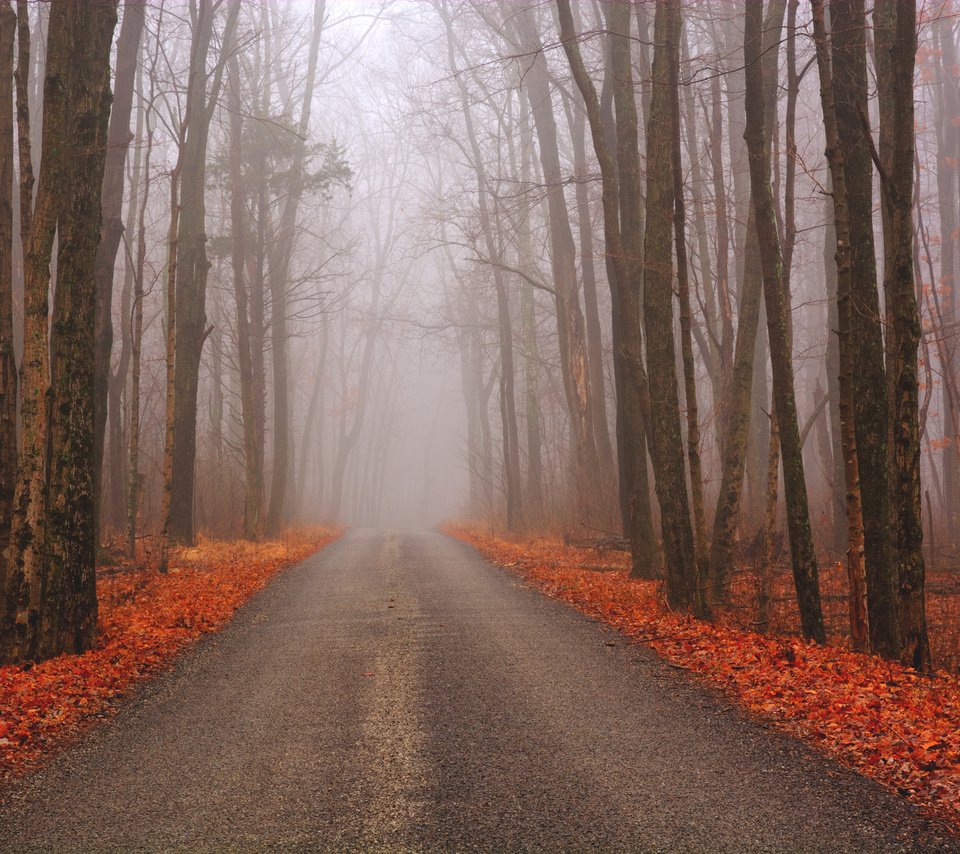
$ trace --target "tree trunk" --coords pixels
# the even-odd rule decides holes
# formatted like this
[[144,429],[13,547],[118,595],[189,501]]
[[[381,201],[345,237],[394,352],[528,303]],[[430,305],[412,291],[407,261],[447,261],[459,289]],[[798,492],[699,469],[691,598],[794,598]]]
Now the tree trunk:
[[448,62],[457,82],[464,122],[478,184],[478,199],[480,222],[488,257],[493,264],[492,268],[497,297],[497,313],[500,353],[500,402],[504,450],[504,479],[506,495],[506,525],[509,530],[518,530],[524,526],[517,421],[516,416],[514,362],[512,323],[509,302],[494,235],[487,180],[466,87],[457,67],[454,48],[455,42],[452,25],[446,6],[442,5],[441,10],[448,36]]
[[[83,652],[95,641],[97,611],[95,581],[96,517],[93,489],[94,310],[95,306],[94,259],[100,229],[100,207],[110,99],[109,56],[116,15],[116,0],[98,2],[73,0],[52,6],[44,92],[46,115],[43,131],[40,182],[27,252],[23,397],[24,436],[15,501],[15,538],[17,557],[8,576],[0,644],[0,658],[7,661],[48,658],[63,652]],[[53,348],[47,356],[48,291],[54,234],[60,232],[52,330]]]
[[[130,126],[135,78],[145,17],[146,0],[124,0],[124,14],[117,45],[116,69],[114,86],[115,92],[110,118],[102,200],[102,222],[100,239],[96,252],[95,272],[97,295],[95,322],[96,350],[96,370],[94,412],[95,423],[94,446],[95,496],[99,509],[102,490],[102,465],[104,450],[104,432],[107,415],[110,362],[113,334],[111,314],[115,263],[123,233],[122,207],[124,191],[124,170],[130,138]],[[111,489],[118,496],[123,495],[118,483],[111,483]],[[125,371],[120,378],[121,386],[125,379]]]
[[[635,577],[657,578],[662,564],[653,530],[647,471],[646,430],[650,415],[649,384],[643,360],[638,267],[643,246],[637,236],[641,232],[642,212],[640,196],[636,106],[633,95],[629,32],[629,5],[617,3],[609,7],[611,73],[618,83],[610,87],[612,101],[616,108],[616,122],[605,122],[597,94],[580,56],[569,0],[557,0],[562,44],[585,105],[593,143],[601,169],[604,229],[612,303],[614,363],[617,398],[617,429],[621,506],[625,534],[631,543],[632,573]],[[617,156],[611,151],[608,134],[612,129]]]
[[[960,77],[954,32],[955,22],[953,15],[944,15],[935,26],[940,57],[935,102],[937,109],[937,189],[941,236],[940,249],[940,290],[942,294],[942,322],[956,324],[960,303],[956,290],[960,284],[960,252],[957,247],[958,221],[958,166],[960,162]],[[955,533],[960,525],[960,426],[958,422],[960,401],[951,393],[951,386],[957,375],[958,365],[956,335],[942,335],[944,346],[941,351],[941,369],[945,375],[941,390],[944,424],[944,446],[941,452],[947,530]]]
[[13,261],[14,233],[13,190],[14,136],[14,97],[13,93],[14,49],[17,21],[16,14],[5,0],[0,5],[0,591],[3,587],[6,565],[11,556],[8,552],[17,469],[17,376],[14,345]]
[[248,311],[248,292],[244,274],[245,270],[244,248],[246,237],[244,221],[245,200],[243,180],[242,139],[243,116],[241,112],[239,63],[233,56],[229,63],[230,116],[229,141],[229,165],[231,188],[231,256],[236,319],[242,431],[243,435],[244,485],[243,537],[254,541],[258,536],[262,499],[262,459],[258,454],[255,418],[254,386]]
[[917,360],[921,328],[914,282],[913,257],[913,191],[915,146],[914,123],[915,110],[913,85],[917,45],[916,0],[880,0],[874,7],[877,76],[880,107],[880,165],[884,230],[884,295],[889,322],[886,366],[891,392],[892,452],[888,467],[896,535],[900,655],[903,662],[924,673],[932,669],[925,609],[925,573],[921,503],[919,403]]
[[707,554],[703,474],[700,455],[700,435],[695,366],[692,342],[692,322],[689,275],[687,257],[683,167],[681,155],[681,130],[678,64],[674,65],[670,89],[671,99],[672,175],[674,199],[674,235],[680,315],[681,347],[687,420],[687,448],[694,529],[694,541],[697,569],[697,584],[702,596],[707,572]]
[[[720,486],[715,514],[709,566],[709,598],[716,602],[725,601],[728,595],[743,499],[744,477],[747,463],[753,412],[763,404],[755,396],[754,390],[757,367],[757,344],[761,313],[762,277],[756,245],[756,217],[751,206],[745,237],[747,256],[744,262],[735,350],[726,403],[722,409],[724,417],[719,429],[723,433]],[[776,78],[780,38],[786,4],[784,0],[775,0],[768,8],[764,26],[762,63],[765,83],[762,93],[764,110],[776,115]],[[764,125],[763,142],[768,159],[772,136],[772,126]],[[766,363],[762,359],[759,368],[766,384]],[[766,475],[755,477],[755,484],[766,483]],[[714,171],[720,166],[714,153]]]
[[566,200],[548,72],[545,58],[531,19],[528,14],[520,17],[521,42],[532,60],[522,77],[527,90],[538,138],[540,158],[546,192],[550,238],[552,277],[554,285],[561,370],[567,410],[571,424],[576,464],[576,503],[579,522],[594,523],[602,516],[599,459],[596,446],[584,322],[577,292],[575,249]]
[[[845,552],[847,546],[848,518],[845,458],[846,454],[843,437],[843,424],[840,411],[841,392],[839,387],[840,365],[840,336],[839,332],[837,264],[835,259],[837,240],[833,199],[831,195],[824,198],[824,218],[825,224],[823,250],[824,278],[826,285],[827,311],[827,336],[825,360],[830,428],[831,490],[833,530],[832,535],[832,548],[837,553]],[[852,450],[855,455],[855,443]],[[859,492],[859,475],[857,481]]]
[[[180,211],[177,239],[174,342],[175,357],[171,464],[170,473],[169,538],[173,543],[192,544],[194,540],[194,493],[196,450],[197,403],[201,354],[209,331],[205,311],[207,274],[210,266],[206,252],[205,197],[207,146],[210,122],[219,94],[227,52],[222,50],[211,76],[206,68],[216,9],[208,0],[200,0],[195,37],[192,50],[185,121],[186,129],[179,161]],[[229,7],[222,43],[232,44],[239,11],[239,3]]]
[[54,64],[47,99],[52,114],[45,124],[42,142],[43,167],[33,210],[28,81],[30,35],[27,2],[18,2],[18,31],[17,108],[21,179],[20,193],[22,238],[24,247],[24,321],[20,384],[22,429],[11,531],[13,552],[6,573],[0,641],[0,662],[23,661],[38,656],[41,585],[45,524],[47,445],[49,422],[49,364],[48,331],[50,266],[59,210],[58,192],[69,180],[68,151],[61,143],[70,138],[70,126],[66,114],[67,94],[58,79],[67,63],[63,14],[68,6],[58,7],[57,27],[48,45],[48,63]]
[[749,156],[751,195],[756,218],[758,243],[760,250],[774,386],[775,411],[779,429],[787,509],[787,519],[794,578],[803,633],[805,637],[821,642],[825,639],[819,589],[818,572],[810,525],[802,453],[793,382],[790,324],[783,287],[783,271],[770,178],[770,155],[765,140],[764,72],[761,64],[762,0],[748,0],[744,37],[746,140]]
[[850,331],[852,322],[852,250],[844,151],[840,143],[833,84],[833,72],[826,42],[826,29],[822,2],[813,2],[814,33],[819,68],[821,96],[827,146],[826,151],[830,171],[833,204],[832,217],[834,238],[837,300],[837,331],[838,347],[837,360],[838,422],[846,488],[847,566],[851,636],[856,649],[867,647],[867,617],[864,606],[866,587],[864,560],[864,535],[857,441],[855,428],[853,365],[855,358]]
[[[533,526],[543,525],[545,511],[544,500],[542,450],[542,434],[539,379],[539,363],[540,359],[536,323],[536,304],[533,286],[528,280],[522,284],[521,297],[521,306],[524,358],[524,385],[527,444],[526,506]],[[528,100],[521,92],[522,105],[520,120],[520,132],[521,182],[524,187],[529,187],[532,176],[533,143]],[[520,268],[526,271],[533,262],[529,214],[527,212],[519,225],[517,242]],[[591,353],[591,371],[593,366]]]
[[95,260],[101,225],[101,202],[110,109],[110,53],[116,20],[116,0],[75,0],[73,15],[67,12],[73,82],[69,96],[73,113],[70,191],[58,224],[57,282],[51,331],[51,412],[44,594],[41,610],[40,657],[84,651],[92,646],[96,635],[97,609],[95,573],[97,536],[94,409],[96,366],[95,312],[96,300]]
[[850,242],[850,349],[855,355],[852,374],[855,433],[861,489],[871,645],[875,652],[889,659],[899,656],[896,579],[892,537],[888,460],[889,411],[873,232],[873,171],[867,125],[868,79],[866,57],[864,0],[835,0],[830,4],[832,51],[832,80],[839,144],[842,150]]
[[297,133],[293,146],[287,195],[274,245],[277,250],[271,258],[271,330],[273,369],[274,430],[273,467],[269,505],[266,520],[266,530],[269,537],[278,534],[283,520],[284,501],[287,495],[290,466],[290,424],[287,353],[288,334],[287,327],[287,292],[291,262],[295,244],[298,209],[304,186],[305,140],[308,134],[320,42],[324,25],[325,0],[314,0],[313,28]]
[[585,121],[582,109],[574,108],[571,132],[574,155],[574,167],[576,175],[576,202],[580,249],[580,264],[583,287],[585,327],[586,331],[593,429],[600,466],[601,483],[615,483],[615,463],[607,416],[606,382],[604,376],[603,341],[597,299],[597,283],[594,238],[588,187],[588,169],[586,159]]
[[153,127],[151,123],[151,115],[155,96],[156,74],[156,54],[151,74],[151,89],[145,117],[146,133],[143,173],[143,194],[140,200],[137,227],[137,249],[133,285],[132,326],[130,335],[131,345],[131,390],[129,422],[128,475],[126,505],[127,555],[133,560],[136,556],[136,538],[139,501],[142,480],[139,469],[141,394],[141,357],[144,320],[143,316],[144,280],[147,248],[146,237],[146,212],[152,184],[151,164],[153,145]]
[[703,611],[703,591],[698,585],[696,561],[686,481],[676,368],[676,352],[673,323],[673,269],[671,225],[674,215],[674,191],[670,134],[663,132],[670,124],[672,87],[678,85],[679,41],[681,22],[679,0],[657,0],[654,27],[653,93],[647,126],[646,219],[643,260],[643,312],[651,402],[650,438],[657,493],[660,505],[664,553],[667,570],[667,601],[672,608]]

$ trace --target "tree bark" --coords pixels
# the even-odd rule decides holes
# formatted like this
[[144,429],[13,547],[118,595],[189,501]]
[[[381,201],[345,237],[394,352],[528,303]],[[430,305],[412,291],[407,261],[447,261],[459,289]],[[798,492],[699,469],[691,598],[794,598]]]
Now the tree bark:
[[[110,101],[109,56],[116,15],[116,0],[72,0],[52,6],[44,90],[46,113],[43,131],[40,182],[27,252],[24,372],[24,439],[15,502],[15,532],[17,556],[7,580],[0,644],[0,658],[7,661],[48,658],[64,652],[77,653],[89,648],[95,640],[97,614],[95,580],[96,516],[93,490],[94,313],[95,307],[94,258],[100,230],[100,207]],[[59,233],[51,351],[47,351],[47,301],[54,233]]]
[[873,179],[867,111],[868,84],[866,54],[864,0],[835,0],[830,4],[832,51],[832,78],[839,145],[842,149],[850,243],[850,345],[852,354],[853,414],[861,488],[871,647],[875,652],[889,659],[899,655],[896,576],[891,527],[891,502],[888,465],[889,410],[873,231]]
[[[145,17],[146,0],[124,0],[124,14],[117,45],[116,69],[114,86],[115,90],[109,125],[102,197],[102,220],[100,240],[96,252],[95,273],[97,292],[97,301],[95,317],[96,368],[94,412],[95,424],[94,444],[95,498],[99,509],[102,490],[105,423],[107,418],[110,363],[113,335],[111,313],[115,264],[123,233],[122,207],[124,191],[124,170],[130,139],[130,125],[136,72]],[[119,495],[123,493],[118,484],[111,484],[113,491]]]
[[672,302],[673,255],[671,229],[674,212],[674,193],[670,125],[672,88],[678,84],[679,44],[681,21],[679,0],[657,0],[654,26],[653,92],[647,128],[646,217],[643,260],[643,313],[651,403],[650,435],[657,494],[660,506],[664,553],[667,570],[667,601],[672,608],[702,612],[704,608],[703,591],[698,581],[685,472],[677,377]]
[[[562,44],[585,105],[595,152],[601,169],[603,214],[609,284],[611,289],[621,507],[625,535],[631,542],[632,574],[636,577],[657,578],[662,564],[653,528],[647,472],[647,449],[646,430],[650,415],[649,383],[644,363],[640,319],[641,306],[638,270],[642,252],[639,165],[636,106],[633,95],[629,32],[629,5],[620,2],[609,6],[608,21],[611,76],[617,81],[609,87],[611,103],[616,109],[616,122],[605,122],[596,90],[586,70],[576,42],[576,32],[569,0],[557,0]],[[612,136],[616,151],[612,152],[608,136]]]
[[97,534],[94,409],[96,366],[95,311],[96,301],[95,260],[101,225],[101,202],[110,109],[110,53],[117,16],[115,0],[76,0],[73,15],[67,12],[72,63],[70,93],[73,114],[70,190],[58,224],[57,281],[51,330],[51,420],[44,593],[41,614],[40,658],[90,649],[96,637],[97,607],[95,578]]
[[[209,76],[206,68],[216,9],[208,0],[200,0],[189,77],[184,136],[178,175],[180,216],[177,232],[174,343],[175,362],[168,536],[173,543],[192,544],[194,540],[194,493],[196,450],[197,400],[201,354],[209,330],[205,312],[207,275],[210,265],[206,254],[205,197],[207,147],[210,121],[219,95],[227,52],[222,50],[212,72]],[[232,44],[240,3],[229,6],[222,44]]]
[[13,258],[14,238],[13,182],[14,144],[14,96],[13,91],[14,57],[17,17],[9,3],[4,0],[0,5],[0,591],[3,587],[6,565],[11,556],[8,552],[10,538],[14,495],[17,473],[17,374],[14,347]]
[[847,567],[851,637],[855,648],[864,649],[867,645],[866,583],[864,561],[864,535],[857,441],[855,429],[853,366],[855,358],[850,331],[852,322],[852,250],[844,152],[840,143],[834,96],[832,66],[827,48],[823,4],[814,0],[813,19],[826,139],[826,154],[830,170],[833,205],[832,216],[835,254],[838,352],[837,361],[838,422],[844,481],[846,485]]
[[818,571],[811,532],[793,380],[789,327],[790,321],[783,289],[783,270],[770,177],[770,156],[765,141],[765,110],[763,92],[763,70],[761,61],[762,0],[747,0],[744,38],[745,88],[745,138],[749,156],[751,196],[756,217],[757,233],[761,259],[774,387],[774,402],[780,437],[793,572],[803,635],[822,644],[825,638],[819,590]]
[[888,462],[891,500],[896,538],[900,656],[903,662],[924,673],[932,669],[925,608],[925,572],[921,502],[922,492],[920,469],[921,437],[919,425],[919,387],[917,364],[921,328],[914,282],[913,253],[913,191],[915,144],[914,126],[915,110],[913,84],[917,46],[916,0],[878,0],[874,8],[878,93],[880,104],[880,164],[884,234],[884,291],[888,322],[887,358],[886,367],[891,390],[889,419],[892,423],[892,454]]
[[[708,599],[722,603],[728,596],[743,500],[744,477],[747,464],[753,412],[762,405],[754,393],[763,286],[756,241],[756,216],[749,204],[750,213],[745,237],[747,256],[744,262],[736,341],[731,374],[727,386],[727,403],[722,407],[723,417],[719,430],[723,433],[720,488],[717,499],[709,561]],[[786,4],[785,0],[775,0],[768,8],[764,24],[762,61],[765,84],[761,95],[765,112],[775,115],[777,99],[776,78],[780,38]],[[764,124],[763,144],[768,158],[772,140],[772,125]],[[766,384],[766,362],[761,360],[759,368]],[[714,153],[715,182],[716,171],[722,164]],[[756,477],[755,484],[762,482]]]

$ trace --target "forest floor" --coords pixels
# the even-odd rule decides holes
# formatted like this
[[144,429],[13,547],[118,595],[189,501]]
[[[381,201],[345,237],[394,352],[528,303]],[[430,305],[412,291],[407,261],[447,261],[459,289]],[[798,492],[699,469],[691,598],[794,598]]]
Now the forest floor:
[[81,655],[66,655],[35,665],[0,667],[0,782],[34,766],[74,740],[92,724],[115,713],[119,701],[141,680],[167,667],[192,640],[221,628],[239,607],[281,569],[299,562],[337,537],[335,530],[316,527],[290,530],[279,540],[259,542],[227,542],[203,539],[194,547],[173,550],[168,574],[158,573],[155,559],[119,560],[98,569],[98,644],[93,650]]
[[536,591],[516,575],[486,561],[472,547],[437,532],[356,530],[280,575],[252,598],[220,632],[201,638],[166,672],[144,684],[111,721],[0,793],[0,851],[95,851],[536,852],[613,851],[731,854],[960,852],[960,838],[895,794],[747,714],[701,681],[610,627]]
[[[611,625],[637,643],[649,646],[675,667],[694,672],[750,712],[883,785],[960,829],[960,677],[942,670],[929,679],[897,664],[843,648],[841,570],[833,566],[824,573],[825,610],[834,633],[829,646],[807,644],[796,636],[796,619],[783,573],[769,580],[768,633],[749,630],[756,612],[749,600],[756,590],[753,573],[740,572],[735,587],[736,606],[711,624],[672,612],[665,605],[662,582],[632,580],[627,554],[564,546],[560,539],[506,540],[476,528],[451,526],[447,532],[470,544],[491,561],[514,571],[547,595],[568,602],[587,615]],[[934,637],[935,652],[955,665],[956,639],[945,631]],[[956,611],[956,597],[935,593],[929,599],[935,619]]]

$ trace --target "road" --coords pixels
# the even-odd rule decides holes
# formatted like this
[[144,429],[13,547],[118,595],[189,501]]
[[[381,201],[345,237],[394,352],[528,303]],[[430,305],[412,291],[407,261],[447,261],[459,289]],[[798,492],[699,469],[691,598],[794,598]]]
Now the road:
[[791,740],[747,719],[713,693],[605,627],[530,589],[509,572],[489,565],[465,545],[434,532],[355,531],[281,576],[246,605],[224,631],[201,642],[169,673],[152,681],[110,722],[6,793],[0,812],[0,851],[262,851],[412,852],[435,851],[829,852],[960,851],[957,839],[938,835],[908,804]]

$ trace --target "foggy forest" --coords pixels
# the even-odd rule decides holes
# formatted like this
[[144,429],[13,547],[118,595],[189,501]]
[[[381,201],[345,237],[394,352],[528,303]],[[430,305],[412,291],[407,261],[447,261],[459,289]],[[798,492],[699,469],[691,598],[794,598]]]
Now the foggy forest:
[[635,851],[955,851],[960,840],[960,2],[941,0],[0,0],[0,850]]

